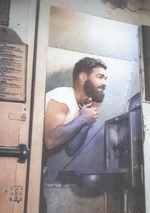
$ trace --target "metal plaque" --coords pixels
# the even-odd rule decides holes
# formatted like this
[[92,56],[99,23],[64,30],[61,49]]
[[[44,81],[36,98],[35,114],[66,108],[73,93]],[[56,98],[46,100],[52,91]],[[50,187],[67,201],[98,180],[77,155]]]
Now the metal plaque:
[[22,202],[23,191],[23,187],[21,186],[11,186],[10,189],[10,193],[9,200],[12,201],[19,203],[21,200]]
[[27,45],[23,44],[18,44],[4,43],[0,42],[0,100],[8,101],[21,102],[25,102],[26,94],[25,95],[26,87],[26,76],[27,50]]

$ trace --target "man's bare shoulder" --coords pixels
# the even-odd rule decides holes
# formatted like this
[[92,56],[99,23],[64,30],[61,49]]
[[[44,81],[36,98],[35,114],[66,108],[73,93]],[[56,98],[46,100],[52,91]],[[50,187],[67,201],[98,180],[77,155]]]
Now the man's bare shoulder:
[[46,112],[45,117],[44,127],[44,131],[45,135],[48,133],[49,133],[53,130],[58,126],[64,124],[67,114],[69,110],[67,106],[64,104],[52,99],[52,100],[49,101]]
[[55,113],[54,112],[59,114],[60,113],[67,114],[69,110],[69,109],[66,104],[62,103],[59,102],[53,99],[51,100],[50,100],[47,106],[47,108],[46,112],[53,113],[51,112]]

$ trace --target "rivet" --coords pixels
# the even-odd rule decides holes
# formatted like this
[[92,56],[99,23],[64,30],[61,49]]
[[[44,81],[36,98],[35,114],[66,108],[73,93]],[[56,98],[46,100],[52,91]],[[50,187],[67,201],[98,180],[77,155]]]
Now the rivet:
[[133,142],[136,142],[137,141],[137,137],[135,135],[132,139]]
[[23,114],[22,117],[22,121],[25,121],[26,119],[26,114]]

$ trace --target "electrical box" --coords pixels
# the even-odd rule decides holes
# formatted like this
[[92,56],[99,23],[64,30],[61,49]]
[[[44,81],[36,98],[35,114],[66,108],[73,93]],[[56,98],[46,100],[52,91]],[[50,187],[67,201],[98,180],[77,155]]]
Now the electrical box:
[[123,173],[125,172],[129,174],[129,183],[130,181],[132,187],[134,187],[138,186],[138,184],[141,178],[142,156],[142,138],[141,115],[141,107],[139,99],[140,99],[140,95],[138,94],[132,98],[130,103],[128,112],[124,114],[106,121],[105,124],[105,129],[104,160],[104,171],[105,169],[109,172],[116,173]]

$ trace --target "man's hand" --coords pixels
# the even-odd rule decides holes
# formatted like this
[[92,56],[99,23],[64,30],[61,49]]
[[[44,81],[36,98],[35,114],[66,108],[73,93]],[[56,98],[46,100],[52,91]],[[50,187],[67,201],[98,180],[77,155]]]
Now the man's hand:
[[98,116],[98,109],[96,107],[92,107],[92,100],[93,99],[89,98],[83,101],[81,99],[81,102],[79,106],[80,110],[80,115],[84,118],[87,125],[91,124],[91,123],[95,122]]
[[98,116],[98,112],[97,108],[93,107],[95,108],[89,108],[89,105],[91,104],[88,104],[84,106],[83,105],[80,115],[81,116],[85,119],[85,123],[88,125],[96,121],[96,120]]

